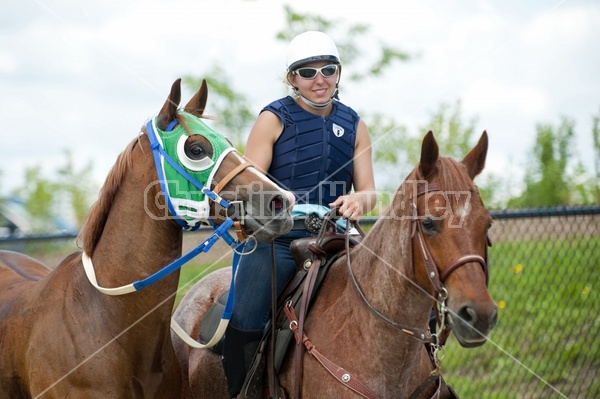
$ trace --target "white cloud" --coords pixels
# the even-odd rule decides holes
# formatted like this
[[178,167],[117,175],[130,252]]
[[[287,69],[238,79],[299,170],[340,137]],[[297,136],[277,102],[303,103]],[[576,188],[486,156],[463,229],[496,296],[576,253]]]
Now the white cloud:
[[463,92],[463,103],[465,108],[476,114],[479,113],[502,112],[509,114],[521,113],[536,116],[540,114],[547,106],[545,93],[540,90],[532,87],[512,86],[491,80],[477,80],[470,84]]
[[534,19],[523,31],[523,38],[525,43],[532,46],[550,44],[557,45],[571,43],[579,43],[587,38],[597,24],[598,18],[600,18],[600,8],[596,7],[571,6],[567,3],[564,7],[559,7],[543,13]]
[[12,74],[16,72],[19,67],[19,63],[16,56],[12,53],[7,51],[2,51],[0,54],[0,74]]
[[[0,185],[3,190],[14,183],[6,181],[7,172],[30,165],[33,159],[59,160],[65,147],[84,159],[94,159],[98,176],[105,176],[117,155],[134,136],[146,118],[158,112],[174,79],[187,74],[198,75],[206,73],[213,60],[219,60],[232,80],[232,84],[252,101],[256,111],[282,93],[280,80],[284,63],[285,46],[273,39],[276,32],[284,28],[282,2],[258,0],[178,1],[145,1],[93,0],[83,3],[72,0],[46,0],[42,2],[14,2],[14,7],[0,15],[0,81],[3,97],[0,101],[0,118],[3,122],[3,145],[0,149],[0,170],[5,171]],[[371,81],[361,86],[342,82],[342,99],[358,110],[384,111],[407,125],[413,134],[428,121],[428,115],[441,103],[462,99],[464,117],[479,116],[477,130],[488,129],[491,139],[490,169],[499,164],[504,171],[509,159],[524,158],[531,145],[537,122],[557,122],[561,113],[576,119],[584,136],[592,114],[600,105],[600,24],[600,5],[579,0],[549,4],[486,1],[450,2],[375,1],[363,2],[305,0],[301,3],[288,1],[294,10],[353,23],[366,23],[381,40],[423,56],[394,66],[382,81]],[[589,152],[590,140],[586,136],[578,137],[581,149]]]

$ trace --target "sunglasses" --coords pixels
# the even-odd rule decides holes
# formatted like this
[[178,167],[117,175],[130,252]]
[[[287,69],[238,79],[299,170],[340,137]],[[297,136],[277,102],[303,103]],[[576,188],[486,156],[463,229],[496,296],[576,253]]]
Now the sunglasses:
[[330,64],[319,68],[309,67],[305,67],[297,69],[293,73],[299,76],[304,79],[314,79],[319,71],[323,77],[330,77],[336,74],[338,69],[338,65],[334,64]]

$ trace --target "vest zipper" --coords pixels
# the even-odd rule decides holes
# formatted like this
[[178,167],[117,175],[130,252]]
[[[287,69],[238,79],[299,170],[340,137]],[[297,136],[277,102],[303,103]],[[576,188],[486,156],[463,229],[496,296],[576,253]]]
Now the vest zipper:
[[322,150],[323,158],[321,164],[320,172],[319,177],[319,197],[322,192],[321,188],[321,183],[325,178],[326,169],[326,165],[328,161],[328,156],[327,152],[329,135],[327,129],[327,121],[326,117],[321,117],[323,122],[323,139],[322,141],[323,145]]

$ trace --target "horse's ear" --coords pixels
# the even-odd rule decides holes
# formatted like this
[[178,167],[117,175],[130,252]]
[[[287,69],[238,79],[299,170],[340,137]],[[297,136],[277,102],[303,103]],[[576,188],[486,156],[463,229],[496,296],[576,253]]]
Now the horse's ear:
[[177,79],[173,84],[169,96],[158,115],[157,120],[157,127],[162,130],[166,130],[169,124],[174,120],[176,113],[178,107],[181,99],[181,79]]
[[484,170],[487,153],[488,147],[488,136],[486,131],[484,130],[477,144],[461,162],[466,166],[469,177],[470,176],[472,180]]
[[184,108],[184,112],[185,111],[189,113],[198,117],[202,116],[204,112],[207,100],[208,92],[206,81],[203,79],[200,89],[195,94]]
[[436,164],[439,156],[439,148],[432,131],[429,131],[424,138],[422,144],[421,155],[419,167],[422,176],[426,180],[437,172],[437,168]]

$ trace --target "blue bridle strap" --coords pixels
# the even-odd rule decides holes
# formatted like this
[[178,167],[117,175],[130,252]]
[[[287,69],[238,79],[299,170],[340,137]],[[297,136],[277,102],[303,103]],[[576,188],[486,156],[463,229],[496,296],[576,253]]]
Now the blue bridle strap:
[[[196,247],[186,254],[171,263],[155,273],[141,280],[134,282],[133,285],[137,291],[139,291],[151,284],[163,278],[174,271],[182,267],[186,263],[201,253],[209,251],[219,238],[223,238],[233,248],[240,244],[229,235],[228,230],[233,224],[234,222],[231,218],[227,218],[220,226],[216,227],[214,232],[209,237]],[[234,257],[234,264],[235,262],[235,255]]]

